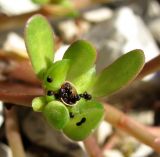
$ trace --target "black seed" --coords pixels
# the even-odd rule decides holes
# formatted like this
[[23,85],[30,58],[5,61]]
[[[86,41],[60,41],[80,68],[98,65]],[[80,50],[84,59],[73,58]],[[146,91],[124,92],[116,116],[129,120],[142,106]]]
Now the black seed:
[[70,95],[73,93],[71,92],[73,91],[69,90],[66,92]]
[[83,95],[84,96],[88,94],[87,92],[84,92]]
[[59,94],[55,93],[54,95],[57,100],[59,98]]
[[47,78],[47,82],[51,83],[53,80],[51,76],[48,76]]
[[67,98],[63,98],[63,101],[67,103],[68,103],[68,99]]
[[54,95],[54,92],[49,90],[48,92],[47,90],[47,95],[50,96]]
[[86,118],[84,116],[79,123],[78,121],[76,124],[77,126],[81,126],[86,120]]
[[70,101],[67,103],[71,105],[75,103],[76,102]]
[[87,100],[91,100],[92,98],[92,96],[88,94],[86,97]]
[[65,89],[61,88],[60,91],[60,93],[65,93],[66,92]]
[[83,123],[87,120],[86,119],[84,116],[81,121],[81,123]]
[[76,124],[77,126],[81,126],[81,122],[77,122]]
[[67,90],[71,90],[72,88],[70,84],[69,83],[65,83],[64,88]]
[[69,113],[70,117],[70,118],[74,118],[74,114],[71,112]]
[[83,93],[83,98],[87,100],[91,100],[92,98],[92,96],[86,92]]
[[68,94],[67,93],[63,93],[61,96],[65,98],[68,98]]
[[83,98],[83,94],[79,94],[79,96]]
[[79,95],[75,95],[74,97],[76,101],[79,101],[80,100],[80,96]]

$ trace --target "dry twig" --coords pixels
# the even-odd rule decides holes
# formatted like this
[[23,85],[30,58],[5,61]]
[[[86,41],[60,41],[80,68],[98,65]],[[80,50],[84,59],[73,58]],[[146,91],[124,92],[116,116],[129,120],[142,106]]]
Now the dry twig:
[[118,128],[124,131],[133,136],[140,141],[151,147],[156,151],[160,153],[160,145],[158,144],[157,144],[156,140],[159,139],[159,138],[147,130],[147,127],[142,124],[139,123],[135,121],[131,118],[127,116],[127,115],[120,111],[110,105],[105,103],[105,120],[110,123],[117,128]]
[[15,110],[14,109],[13,107],[11,110],[5,110],[5,126],[7,138],[12,151],[13,157],[25,157],[25,154],[22,142],[21,136],[20,136],[18,123]]

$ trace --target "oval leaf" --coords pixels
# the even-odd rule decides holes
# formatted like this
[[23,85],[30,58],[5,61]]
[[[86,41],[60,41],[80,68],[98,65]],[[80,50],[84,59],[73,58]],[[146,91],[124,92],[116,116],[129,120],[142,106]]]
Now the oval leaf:
[[[58,61],[53,64],[47,71],[44,77],[44,88],[48,90],[52,90],[55,91],[59,89],[66,79],[67,73],[70,66],[70,60],[68,59],[64,59],[59,61]],[[49,81],[48,83],[48,78],[49,78],[53,81]]]
[[144,54],[142,50],[137,50],[139,49],[131,51],[130,52],[122,56],[118,59],[112,64],[106,68],[96,77],[95,82],[90,90],[89,90],[92,95],[96,97],[99,97],[108,95],[116,91],[121,88],[127,84],[136,77],[136,76],[140,71],[142,68],[144,64]]
[[46,4],[50,2],[50,0],[32,0],[32,2],[43,5],[44,4]]
[[81,40],[74,42],[68,49],[65,53],[63,59],[70,59],[71,61],[71,66],[69,70],[67,78],[71,81],[82,74],[83,73],[89,70],[93,65],[96,59],[96,52],[94,48],[93,48],[91,44],[86,41],[82,40]]
[[53,101],[49,103],[44,107],[43,111],[42,111],[46,119],[50,125],[51,126],[57,129],[61,129],[65,127],[69,120],[69,113],[67,107],[65,105],[58,101]]
[[103,105],[97,102],[93,101],[81,101],[76,105],[75,109],[70,110],[70,114],[72,111],[72,116],[67,124],[63,130],[66,136],[73,140],[78,141],[84,140],[88,136],[90,135],[99,124],[103,118],[104,114],[104,110]]
[[32,107],[35,112],[40,112],[44,109],[43,108],[46,104],[46,98],[43,96],[39,97],[37,97],[32,100]]
[[52,29],[48,22],[43,16],[39,15],[33,15],[28,21],[25,30],[25,41],[28,53],[31,60],[32,65],[35,72],[37,76],[41,79],[43,78],[43,76],[44,72],[50,63],[51,62],[52,62],[54,55],[53,50],[54,52],[53,34]]
[[82,93],[86,91],[87,91],[88,87],[92,84],[93,78],[95,77],[96,71],[95,67],[92,68],[88,70],[88,71],[84,73],[80,76],[73,80],[72,82],[76,87],[78,93]]

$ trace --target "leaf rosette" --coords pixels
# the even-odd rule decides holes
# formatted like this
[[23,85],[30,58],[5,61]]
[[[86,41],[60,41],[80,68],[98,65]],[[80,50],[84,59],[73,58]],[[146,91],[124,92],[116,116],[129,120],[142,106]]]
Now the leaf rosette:
[[67,50],[61,60],[53,63],[54,55],[54,35],[51,27],[45,18],[40,15],[34,15],[29,19],[25,28],[25,40],[28,53],[34,70],[38,78],[43,81],[42,85],[45,91],[45,96],[34,98],[32,102],[32,106],[34,111],[42,112],[44,116],[50,125],[55,128],[63,131],[66,136],[73,140],[79,141],[85,139],[100,123],[104,116],[104,109],[102,104],[98,102],[98,98],[110,95],[126,85],[137,76],[144,64],[144,54],[142,50],[137,49],[129,52],[119,58],[113,63],[97,74],[95,69],[96,55],[96,50],[90,43],[84,40],[79,40],[73,43]]

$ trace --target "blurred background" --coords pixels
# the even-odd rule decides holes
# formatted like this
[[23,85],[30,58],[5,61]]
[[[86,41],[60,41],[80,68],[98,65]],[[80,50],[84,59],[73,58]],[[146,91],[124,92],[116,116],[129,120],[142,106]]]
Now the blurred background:
[[[56,52],[55,61],[61,59],[65,51],[71,43],[78,39],[84,39],[90,41],[94,45],[97,50],[97,61],[96,65],[97,71],[101,71],[105,67],[110,64],[121,55],[133,49],[141,49],[145,52],[146,62],[159,55],[160,37],[160,0],[65,0],[60,1],[52,0],[53,1],[45,0],[0,0],[0,81],[4,81],[10,77],[17,79],[17,72],[10,75],[10,71],[18,62],[17,57],[26,60],[28,59],[25,47],[24,40],[24,27],[26,22],[29,17],[37,13],[42,14],[47,17],[51,24],[55,33],[56,47]],[[35,113],[31,109],[24,107],[16,107],[17,121],[19,125],[19,129],[25,151],[27,157],[88,157],[82,142],[77,143],[69,141],[61,132],[51,129],[45,122],[41,114]],[[160,75],[158,72],[148,76],[141,81],[134,83],[129,87],[105,99],[107,102],[111,103],[141,123],[154,127],[160,125],[160,83],[159,79]],[[104,157],[158,157],[160,156],[149,147],[139,142],[134,138],[119,130],[114,128],[108,122],[102,122],[100,126],[95,133],[96,138],[103,151]],[[5,123],[6,116],[4,113],[3,103],[1,101],[0,108],[0,157],[12,157],[11,149],[8,145],[6,134]],[[20,71],[19,75],[23,75],[23,71]]]

